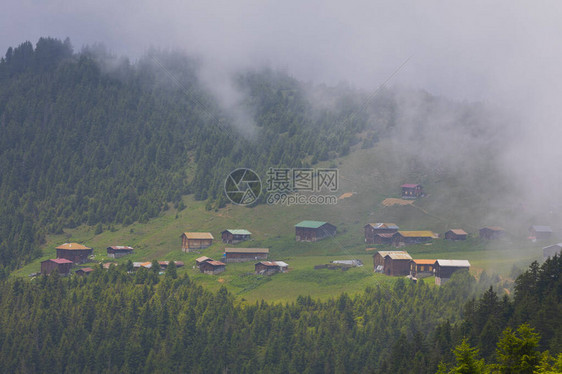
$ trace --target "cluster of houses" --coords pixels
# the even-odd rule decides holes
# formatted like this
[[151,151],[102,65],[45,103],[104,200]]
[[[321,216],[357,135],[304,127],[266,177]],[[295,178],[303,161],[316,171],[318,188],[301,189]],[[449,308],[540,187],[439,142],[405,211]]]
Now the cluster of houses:
[[450,279],[453,273],[460,270],[469,270],[470,264],[468,260],[432,259],[414,259],[405,251],[378,251],[373,255],[374,271],[376,272],[391,276],[407,276],[415,280],[425,277],[435,276],[435,283],[440,286]]
[[[64,243],[56,248],[56,258],[46,260],[41,262],[41,274],[48,275],[56,270],[61,275],[70,275],[73,268],[77,265],[83,264],[92,261],[93,249],[78,243]],[[129,246],[116,245],[107,247],[107,257],[117,259],[133,253],[134,249]],[[146,268],[152,268],[152,262],[133,262],[133,269]],[[74,272],[79,275],[87,275],[95,270],[89,267],[81,267]],[[170,261],[159,261],[160,269],[166,269]],[[118,265],[113,262],[105,262],[103,266],[106,270],[112,265]],[[183,262],[179,261],[174,261],[177,267],[184,266]]]

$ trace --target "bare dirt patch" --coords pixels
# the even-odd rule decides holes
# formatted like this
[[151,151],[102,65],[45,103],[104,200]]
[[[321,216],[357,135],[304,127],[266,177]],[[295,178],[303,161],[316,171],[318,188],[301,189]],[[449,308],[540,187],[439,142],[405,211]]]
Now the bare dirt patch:
[[386,207],[387,207],[395,205],[402,205],[400,206],[408,205],[412,205],[414,201],[415,200],[407,200],[396,198],[387,198],[382,201],[382,205]]

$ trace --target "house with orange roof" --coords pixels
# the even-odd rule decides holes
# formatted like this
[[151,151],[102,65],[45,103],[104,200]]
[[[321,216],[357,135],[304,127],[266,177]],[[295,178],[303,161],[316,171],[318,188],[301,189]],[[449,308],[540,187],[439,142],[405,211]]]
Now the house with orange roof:
[[435,259],[412,259],[410,262],[410,275],[415,278],[420,278],[432,276],[434,273],[434,265],[436,261]]
[[184,232],[180,237],[182,240],[182,252],[189,252],[193,250],[202,249],[206,248],[212,245],[214,239],[213,235],[209,232]]

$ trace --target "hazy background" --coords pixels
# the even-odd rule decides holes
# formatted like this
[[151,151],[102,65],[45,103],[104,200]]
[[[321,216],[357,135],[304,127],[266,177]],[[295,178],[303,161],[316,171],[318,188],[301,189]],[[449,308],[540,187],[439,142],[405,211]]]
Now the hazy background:
[[[562,96],[562,2],[466,1],[457,2],[435,1],[309,1],[171,1],[163,3],[155,1],[48,1],[3,1],[3,10],[0,14],[0,50],[4,53],[7,48],[28,40],[35,43],[40,36],[70,37],[76,52],[84,45],[101,42],[114,54],[129,56],[133,61],[153,46],[168,49],[178,49],[201,58],[205,67],[202,75],[226,106],[235,106],[239,99],[227,78],[230,72],[243,68],[265,66],[284,70],[302,81],[335,85],[343,82],[372,92],[409,58],[399,73],[390,81],[389,85],[423,90],[459,101],[482,101],[510,114],[514,124],[507,128],[500,162],[515,187],[525,192],[530,202],[550,196],[557,205],[561,182]],[[454,125],[455,113],[449,113],[434,120],[443,129],[443,117],[449,128]],[[447,149],[451,154],[463,140],[463,132],[450,134],[454,141]],[[456,157],[454,161],[462,166],[463,158]],[[415,119],[415,111],[403,115]],[[435,156],[426,149],[429,159]],[[445,139],[434,146],[447,143]]]

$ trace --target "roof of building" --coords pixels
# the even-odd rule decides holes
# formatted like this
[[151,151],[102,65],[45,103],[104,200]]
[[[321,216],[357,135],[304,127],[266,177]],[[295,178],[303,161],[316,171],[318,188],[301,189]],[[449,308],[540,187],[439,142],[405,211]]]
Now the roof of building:
[[132,251],[133,249],[132,247],[128,246],[111,246],[106,249],[121,250],[127,250]]
[[268,267],[276,267],[280,266],[277,262],[267,261],[261,261],[257,263],[256,264],[256,265],[261,264]]
[[247,230],[243,229],[227,229],[222,232],[228,232],[234,235],[251,235],[251,232]]
[[184,234],[187,238],[188,239],[214,239],[213,235],[209,232],[185,232],[181,235],[183,236]]
[[448,230],[448,232],[452,232],[457,235],[469,235],[464,230],[460,229],[452,229]]
[[282,261],[274,261],[278,266],[283,267],[287,267],[290,266],[286,263]]
[[438,266],[447,267],[470,267],[470,264],[468,260],[449,260],[439,259],[435,261],[440,265]]
[[269,248],[225,248],[224,252],[227,253],[269,253]]
[[226,264],[222,262],[214,260],[210,260],[212,261],[207,261],[206,263],[211,265],[214,266],[226,266]]
[[195,261],[199,263],[201,262],[210,261],[208,260],[213,260],[213,259],[206,256],[202,256],[198,258]]
[[86,273],[89,273],[94,271],[95,270],[89,267],[85,267],[87,268],[81,268],[75,271],[77,272],[82,271]]
[[375,229],[399,229],[399,226],[394,223],[368,223],[367,226],[370,226],[374,228]]
[[388,257],[392,259],[393,260],[412,260],[412,257],[406,252],[398,253],[400,252],[396,252],[392,253],[392,252],[383,257]]
[[549,226],[538,225],[534,225],[530,228],[537,232],[552,232],[552,228]]
[[85,246],[77,243],[65,243],[59,246],[55,248],[57,249],[74,250],[90,250],[91,248]]
[[404,184],[400,187],[405,188],[415,188],[421,185],[417,184]]
[[549,249],[555,247],[561,248],[562,250],[562,242],[560,243],[559,243],[551,245],[544,247],[543,246],[543,250],[545,249]]
[[489,229],[487,230],[496,231],[504,231],[504,228],[503,228],[499,226],[489,226],[485,227],[479,230]]
[[377,251],[375,255],[378,254],[383,257],[384,257],[390,254],[397,254],[395,253],[404,254],[409,254],[405,251]]
[[432,265],[437,261],[434,259],[412,259],[412,261],[419,265]]
[[103,263],[103,265],[102,265],[104,269],[108,269],[112,266],[118,266],[118,264],[114,262],[106,262],[108,263]]
[[73,262],[67,259],[62,258],[59,258],[55,259],[49,259],[42,262],[45,262],[50,261],[59,264],[65,264],[69,263],[72,264]]
[[404,237],[415,237],[434,238],[438,238],[437,234],[436,234],[431,231],[427,230],[423,230],[421,231],[398,231],[398,233]]
[[320,221],[304,220],[295,225],[295,227],[308,228],[319,228],[327,223],[328,222]]

